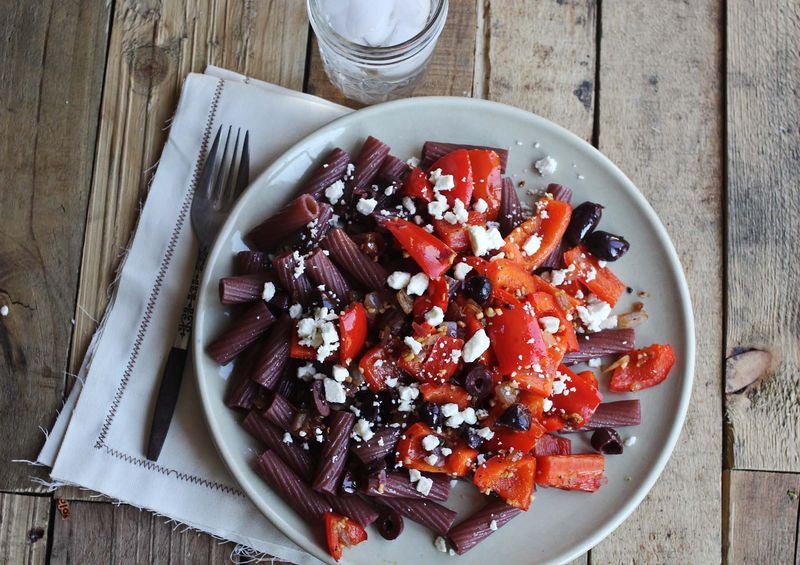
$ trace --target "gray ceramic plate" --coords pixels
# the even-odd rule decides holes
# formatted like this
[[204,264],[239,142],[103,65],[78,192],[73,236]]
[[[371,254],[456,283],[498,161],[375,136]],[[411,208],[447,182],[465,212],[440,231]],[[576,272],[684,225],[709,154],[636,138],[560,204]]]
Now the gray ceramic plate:
[[[194,359],[202,402],[214,440],[229,469],[260,510],[291,539],[318,558],[329,561],[319,527],[310,528],[252,470],[254,443],[238,425],[236,415],[223,404],[225,378],[202,349],[227,323],[228,311],[217,302],[217,280],[231,273],[233,251],[241,249],[241,236],[289,199],[308,170],[325,153],[336,145],[354,153],[365,137],[372,134],[390,145],[393,154],[404,159],[420,153],[423,141],[430,139],[511,148],[508,173],[525,182],[526,189],[541,189],[550,181],[573,187],[576,204],[590,199],[606,206],[601,229],[624,235],[632,244],[630,252],[612,268],[633,289],[648,291],[649,297],[644,300],[651,319],[637,330],[637,345],[669,342],[676,350],[677,362],[669,379],[661,385],[634,395],[642,401],[643,422],[640,426],[621,430],[624,436],[636,435],[639,440],[622,455],[607,458],[608,484],[595,494],[539,489],[531,508],[459,559],[437,552],[432,533],[407,520],[404,533],[394,542],[384,541],[373,527],[369,529],[369,541],[345,552],[344,562],[362,564],[391,563],[488,563],[520,564],[565,562],[582,554],[609,534],[634,510],[658,478],[680,434],[691,391],[694,361],[693,321],[687,285],[670,239],[651,207],[628,178],[597,150],[566,130],[538,116],[506,105],[465,98],[434,97],[407,99],[370,107],[340,118],[293,146],[252,184],[230,215],[211,253],[202,281],[194,332]],[[464,516],[481,498],[470,485],[460,484],[447,504]],[[542,179],[531,164],[548,153],[560,163],[554,176]],[[573,437],[574,451],[589,451],[588,438]],[[625,294],[616,309],[622,313],[638,297]],[[607,401],[623,396],[608,393]]]

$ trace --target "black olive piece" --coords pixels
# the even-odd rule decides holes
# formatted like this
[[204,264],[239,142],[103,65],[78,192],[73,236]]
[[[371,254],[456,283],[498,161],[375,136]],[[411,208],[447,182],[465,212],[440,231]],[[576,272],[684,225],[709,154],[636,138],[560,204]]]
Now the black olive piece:
[[464,286],[466,294],[476,302],[481,305],[484,305],[490,297],[492,292],[492,285],[489,279],[484,276],[479,275],[470,277],[466,280]]
[[366,389],[362,389],[355,393],[355,401],[361,413],[360,416],[372,422],[378,419],[380,411],[380,402],[376,407],[377,396],[372,392]]
[[613,428],[598,428],[593,434],[591,438],[591,444],[594,449],[599,452],[610,455],[617,455],[623,453],[623,443],[618,433]]
[[521,431],[527,431],[530,429],[531,419],[531,413],[528,407],[519,403],[514,403],[503,412],[497,420],[497,424]]
[[402,533],[404,526],[403,517],[395,510],[386,508],[381,512],[377,521],[377,528],[381,536],[387,540],[394,540]]
[[426,402],[423,402],[418,409],[420,419],[425,423],[431,427],[442,426],[444,419],[439,405]]
[[602,215],[603,206],[592,202],[584,202],[573,210],[569,224],[564,234],[563,238],[566,244],[571,247],[577,245],[593,231],[599,223]]
[[478,435],[476,430],[471,427],[466,427],[464,431],[463,435],[469,448],[473,449],[477,449],[483,442],[484,438]]
[[590,253],[598,259],[611,262],[620,259],[629,249],[630,245],[624,238],[607,232],[598,230],[590,234],[585,240],[585,244]]
[[324,386],[322,380],[315,380],[311,387],[311,395],[314,408],[320,416],[327,417],[330,413],[330,408],[325,397]]
[[493,381],[492,376],[488,368],[483,365],[476,365],[468,372],[464,380],[464,385],[468,393],[472,396],[476,403],[478,403],[490,395],[493,387]]

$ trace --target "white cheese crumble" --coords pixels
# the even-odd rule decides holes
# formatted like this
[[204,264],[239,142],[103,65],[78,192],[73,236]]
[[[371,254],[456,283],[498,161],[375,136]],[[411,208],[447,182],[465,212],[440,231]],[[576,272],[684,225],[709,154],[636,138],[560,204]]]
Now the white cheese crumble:
[[387,283],[389,287],[396,290],[400,290],[406,287],[411,279],[411,274],[406,272],[400,271],[395,271],[387,277]]
[[414,469],[409,469],[409,478],[412,483],[416,482],[420,479],[421,475],[421,471]]
[[488,230],[482,226],[469,226],[468,233],[473,254],[477,256],[482,256],[493,250],[501,248],[505,243],[498,229],[494,226]]
[[446,457],[450,455],[452,453],[452,449],[451,449],[447,447],[442,447],[441,450],[442,455]]
[[464,204],[460,199],[456,198],[451,211],[444,213],[443,218],[444,220],[453,225],[458,224],[456,223],[464,224],[469,220],[468,212]]
[[367,441],[373,437],[374,433],[371,429],[371,422],[365,419],[361,418],[356,423],[353,429],[355,435],[363,441]]
[[488,209],[488,203],[482,198],[478,198],[476,202],[473,204],[473,208],[476,212],[481,213],[485,213]]
[[547,176],[551,175],[556,171],[557,167],[557,161],[550,156],[548,155],[542,159],[538,160],[534,163],[535,168],[538,170],[541,176]]
[[495,531],[499,528],[498,527],[496,520],[492,519],[489,525],[490,530]]
[[336,182],[329,186],[325,190],[325,196],[332,205],[337,204],[344,194],[344,190],[345,188],[344,184],[341,180],[337,180]]
[[477,423],[477,419],[475,411],[472,407],[466,407],[461,413],[462,418],[464,422],[470,425],[473,425]]
[[292,257],[295,262],[295,267],[293,273],[294,278],[296,279],[303,275],[305,271],[305,264],[304,257],[296,250],[292,253]]
[[427,207],[428,212],[433,218],[442,220],[449,207],[446,198],[440,195],[437,195],[435,200],[429,203]]
[[283,443],[287,444],[291,444],[293,443],[293,439],[291,435],[287,432],[286,431],[283,435],[282,439]]
[[409,296],[417,295],[422,296],[428,288],[429,280],[428,276],[423,273],[418,273],[411,277],[406,287],[406,291]]
[[416,156],[412,156],[406,160],[406,164],[410,167],[413,168],[417,167],[420,163],[420,160]]
[[588,366],[594,368],[600,367],[602,363],[600,358],[593,358],[588,361]]
[[433,306],[431,310],[425,313],[424,317],[426,322],[432,326],[436,327],[441,324],[444,320],[444,313],[440,306]]
[[302,314],[303,309],[302,305],[298,304],[294,304],[290,306],[289,310],[289,314],[292,319],[298,319]]
[[638,437],[634,436],[630,436],[624,440],[624,445],[628,447],[633,446],[636,442]]
[[308,363],[303,366],[297,368],[297,377],[307,382],[313,380],[316,373],[316,370],[312,363]]
[[271,282],[265,282],[262,292],[262,299],[265,301],[269,301],[274,297],[276,289],[274,284]]
[[374,210],[377,205],[376,199],[372,198],[366,199],[361,197],[356,205],[356,210],[363,215],[370,215]]
[[459,413],[459,409],[458,404],[454,403],[448,403],[441,406],[441,412],[444,417],[450,417]]
[[416,214],[416,207],[413,201],[410,197],[406,196],[402,200],[403,207],[407,210],[409,214]]
[[398,406],[398,411],[403,412],[410,412],[413,408],[413,403],[419,394],[419,390],[414,385],[408,386],[401,386],[398,387],[400,403]]
[[470,363],[478,359],[489,347],[491,343],[484,329],[480,329],[467,341],[462,350],[463,358],[466,363]]
[[592,296],[587,302],[585,306],[579,305],[576,309],[581,321],[589,332],[596,332],[602,330],[602,323],[607,319],[611,312],[611,308],[609,304]]
[[434,185],[433,188],[434,192],[445,191],[452,190],[455,186],[453,175],[446,175],[442,174],[442,170],[439,168],[430,172],[429,177],[429,181]]
[[441,552],[446,553],[447,551],[447,547],[446,542],[444,538],[440,536],[437,536],[434,542],[434,544],[437,550]]
[[476,431],[476,434],[480,437],[486,440],[491,440],[494,436],[494,432],[488,427],[482,427]]
[[543,412],[547,412],[552,408],[553,404],[552,400],[546,397],[543,401]]
[[423,437],[422,444],[423,448],[427,451],[432,451],[439,446],[439,438],[435,435],[431,434]]
[[456,264],[454,268],[454,275],[457,280],[464,280],[469,272],[473,269],[471,266],[463,262],[459,262],[461,263]]
[[346,400],[346,395],[342,384],[331,378],[325,378],[323,381],[326,401],[333,403],[344,403]]
[[542,239],[539,235],[533,234],[528,238],[522,246],[522,251],[527,255],[533,255],[541,248]]
[[410,336],[406,336],[404,339],[404,343],[409,347],[414,355],[419,355],[422,349],[422,345],[414,338]]
[[332,375],[335,381],[340,382],[340,383],[345,381],[349,375],[348,369],[340,365],[334,365],[332,369]]
[[[431,454],[427,456],[422,459],[429,465],[432,466],[436,466],[438,462],[438,455],[434,454]],[[421,477],[420,482],[422,482],[422,478]]]
[[300,345],[314,348],[317,352],[317,360],[321,362],[324,361],[339,347],[339,336],[333,321],[338,319],[337,315],[329,310],[325,307],[320,307],[315,310],[314,317],[303,318],[298,322],[297,331]]
[[539,320],[540,325],[544,331],[553,334],[557,333],[559,329],[560,325],[560,319],[554,316],[542,316]]

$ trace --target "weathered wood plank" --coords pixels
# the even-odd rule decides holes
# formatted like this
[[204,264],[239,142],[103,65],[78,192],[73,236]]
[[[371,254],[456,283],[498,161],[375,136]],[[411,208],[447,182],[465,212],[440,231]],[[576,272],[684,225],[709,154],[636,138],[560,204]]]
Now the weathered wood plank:
[[[439,95],[470,96],[472,92],[474,62],[475,58],[476,3],[483,0],[451,0],[446,24],[439,39],[432,59],[429,64],[423,83],[415,90],[414,95]],[[312,37],[309,69],[306,91],[334,102],[355,108],[363,107],[359,103],[345,98],[330,82],[325,74],[317,43],[316,37]]]
[[51,559],[52,565],[78,563],[106,563],[110,565],[134,563],[169,564],[229,564],[234,543],[222,543],[208,535],[186,530],[182,525],[169,523],[163,518],[127,505],[117,506],[111,504],[82,501],[70,501],[69,518],[64,520],[57,515],[54,519]]
[[45,563],[47,548],[48,526],[51,500],[50,496],[40,496],[5,494],[0,494],[0,563],[24,565],[36,565]]
[[666,226],[680,256],[692,293],[698,349],[694,390],[683,434],[662,477],[639,508],[615,533],[591,551],[593,563],[651,562],[720,563],[721,515],[721,392],[720,376],[722,277],[721,255],[723,174],[721,98],[722,40],[721,2],[640,2],[636,0],[618,0],[602,3],[602,41],[600,49],[599,148],[630,176],[655,209]]
[[595,41],[597,9],[595,0],[546,0],[535,2],[520,2],[513,0],[492,0],[485,4],[483,12],[484,48],[487,55],[483,64],[483,85],[478,84],[482,77],[476,73],[476,85],[482,97],[516,106],[539,114],[563,126],[586,140],[591,140],[595,99]]
[[61,403],[73,312],[100,97],[108,21],[107,4],[101,0],[76,3],[52,2],[18,3],[4,2],[1,8],[0,35],[3,39],[3,54],[0,58],[0,132],[0,267],[0,305],[9,307],[8,317],[0,317],[0,429],[9,430],[0,446],[0,490],[33,491],[30,475],[41,475],[41,470],[10,462],[14,459],[34,460],[44,438],[36,426],[50,426]]
[[728,491],[728,501],[726,562],[747,565],[790,563],[794,562],[798,519],[800,508],[800,474],[741,471],[725,471]]
[[800,121],[800,4],[791,0],[762,3],[751,0],[728,1],[728,49],[727,66],[729,186],[728,193],[728,246],[727,347],[730,354],[738,348],[764,349],[772,353],[772,366],[765,377],[740,393],[727,396],[726,409],[728,424],[727,467],[800,472],[800,299],[797,293],[800,272],[790,264],[800,242],[800,174],[798,125]]

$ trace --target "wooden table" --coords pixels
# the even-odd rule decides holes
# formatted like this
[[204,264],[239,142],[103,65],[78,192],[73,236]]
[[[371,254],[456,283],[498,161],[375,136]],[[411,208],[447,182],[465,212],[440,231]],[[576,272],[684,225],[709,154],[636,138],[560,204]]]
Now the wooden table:
[[[694,394],[680,442],[659,482],[632,517],[578,563],[796,563],[800,474],[800,306],[797,249],[800,240],[800,5],[794,0],[451,0],[450,15],[425,84],[417,93],[483,97],[540,113],[593,143],[628,174],[656,209],[677,247],[690,284],[696,319],[698,352]],[[173,111],[184,76],[211,63],[347,104],[326,80],[301,0],[211,1],[107,0],[12,2],[0,2],[0,132],[0,303],[11,308],[0,328],[0,563],[226,562],[231,549],[206,536],[174,529],[160,518],[94,498],[75,488],[50,493],[29,480],[45,472],[10,460],[34,458],[44,438],[38,426],[51,425],[106,304],[113,273],[124,250],[167,133],[164,126]]]

